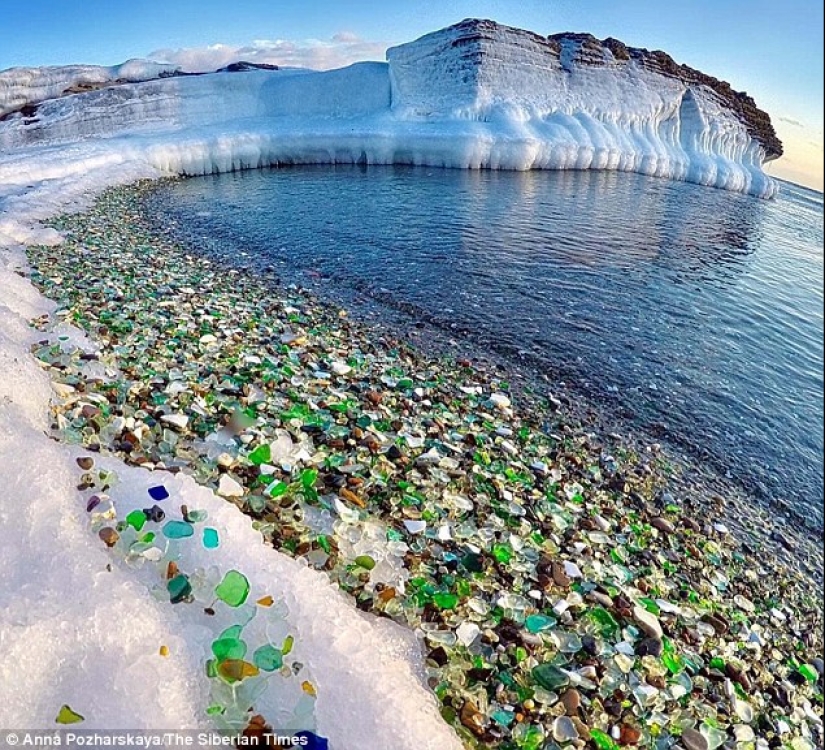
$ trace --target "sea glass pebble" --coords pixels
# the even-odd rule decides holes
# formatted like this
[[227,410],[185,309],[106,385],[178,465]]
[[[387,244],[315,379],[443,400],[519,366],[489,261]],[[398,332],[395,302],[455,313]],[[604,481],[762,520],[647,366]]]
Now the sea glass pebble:
[[161,501],[169,497],[169,493],[164,486],[160,485],[148,488],[148,493],[153,500],[157,501]]
[[163,535],[170,539],[179,539],[192,536],[194,532],[192,525],[181,521],[173,521],[175,520],[166,523],[162,529]]
[[61,724],[73,724],[83,722],[85,717],[73,710],[68,705],[64,704],[60,709],[54,722]]
[[260,672],[259,668],[253,664],[242,660],[226,660],[219,663],[217,668],[218,674],[230,683],[240,681],[248,677],[257,676]]
[[283,665],[283,656],[281,651],[269,643],[257,649],[253,655],[253,661],[256,666],[262,670],[268,672],[272,672],[280,669]]
[[167,587],[170,597],[170,602],[174,604],[182,601],[191,595],[192,591],[191,585],[187,577],[181,574],[173,578],[167,582]]
[[225,575],[220,584],[216,587],[215,592],[219,599],[231,607],[239,607],[245,602],[249,592],[249,583],[246,577],[242,574],[234,570],[230,570]]
[[146,514],[140,510],[134,510],[126,516],[126,523],[137,531],[141,531],[147,520]]
[[212,643],[212,652],[219,661],[232,660],[239,660],[243,659],[247,651],[247,645],[244,641],[237,638],[220,638]]
[[217,530],[213,528],[208,527],[203,529],[203,544],[206,549],[216,549],[219,545],[219,536]]
[[165,513],[159,506],[155,505],[150,508],[142,510],[150,521],[157,523],[159,523],[163,521],[165,517]]

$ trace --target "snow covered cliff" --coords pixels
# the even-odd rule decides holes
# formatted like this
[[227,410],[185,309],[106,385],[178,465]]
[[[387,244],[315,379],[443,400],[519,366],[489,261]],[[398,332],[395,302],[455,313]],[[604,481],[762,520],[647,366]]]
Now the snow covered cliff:
[[589,35],[565,34],[547,37],[485,21],[468,20],[387,51],[387,63],[360,63],[337,71],[248,70],[184,76],[170,66],[134,62],[118,68],[14,69],[0,75],[0,188],[26,174],[27,181],[76,175],[114,163],[122,165],[121,174],[200,174],[281,163],[398,163],[467,168],[536,169],[608,169],[639,172],[771,198],[777,186],[762,170],[763,163],[782,154],[769,119],[747,95],[734,92],[727,84],[676,63],[665,54],[627,47],[614,39],[599,41]]
[[665,53],[627,47],[615,39],[600,41],[587,34],[562,34],[546,37],[487,21],[469,20],[388,50],[394,113],[400,118],[436,121],[468,120],[482,123],[485,132],[501,134],[484,163],[472,165],[521,169],[614,169],[651,174],[765,196],[774,194],[776,188],[761,170],[763,162],[781,155],[781,146],[765,113],[758,110],[748,96],[732,91],[728,84],[676,63]]

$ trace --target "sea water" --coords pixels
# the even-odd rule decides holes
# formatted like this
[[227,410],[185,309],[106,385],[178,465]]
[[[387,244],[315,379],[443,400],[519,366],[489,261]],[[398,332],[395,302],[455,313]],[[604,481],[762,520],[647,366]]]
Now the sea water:
[[778,507],[794,510],[817,530],[823,525],[823,195],[787,183],[774,202],[640,175],[606,172],[490,172],[407,167],[335,167],[294,167],[196,178],[163,185],[148,203],[156,218],[196,248],[253,272],[257,266],[277,267],[284,281],[312,281],[321,294],[336,298],[348,291],[402,314],[436,324],[471,347],[493,348],[519,364],[553,376],[616,408],[640,427],[694,455]]

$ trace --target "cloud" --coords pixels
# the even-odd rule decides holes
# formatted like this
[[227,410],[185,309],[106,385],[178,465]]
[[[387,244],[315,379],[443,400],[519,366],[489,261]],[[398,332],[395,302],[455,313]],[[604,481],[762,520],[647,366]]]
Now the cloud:
[[778,120],[800,128],[804,127],[803,123],[795,119],[787,117],[779,116],[781,117],[777,117]]
[[217,43],[210,46],[172,49],[168,48],[156,50],[148,55],[150,59],[179,65],[185,72],[209,72],[238,61],[273,64],[286,67],[302,67],[325,70],[346,66],[354,62],[366,60],[384,60],[387,44],[367,41],[350,32],[343,31],[326,41],[313,39],[300,41],[286,40],[256,40],[247,45],[235,46]]

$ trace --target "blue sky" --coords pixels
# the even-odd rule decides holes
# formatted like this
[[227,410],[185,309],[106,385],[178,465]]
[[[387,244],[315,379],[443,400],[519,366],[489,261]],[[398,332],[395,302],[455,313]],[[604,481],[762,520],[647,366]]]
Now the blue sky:
[[301,2],[270,0],[73,0],[0,0],[0,69],[22,65],[82,63],[113,64],[155,52],[195,55],[220,43],[223,56],[238,48],[248,50],[256,39],[270,45],[271,55],[289,55],[288,60],[328,67],[364,58],[382,59],[384,47],[406,41],[469,16],[485,17],[545,34],[561,31],[588,31],[599,37],[614,36],[634,46],[663,49],[677,59],[730,82],[736,89],[748,91],[769,114],[786,146],[787,157],[768,168],[772,173],[822,189],[823,136],[823,4],[817,0],[666,0],[547,0],[477,1],[391,0],[377,1],[305,0]]

